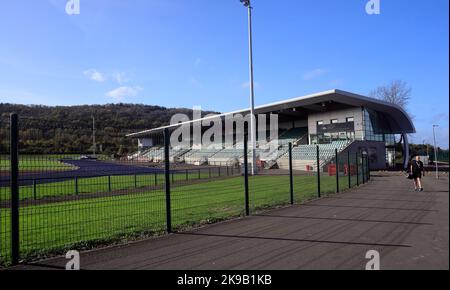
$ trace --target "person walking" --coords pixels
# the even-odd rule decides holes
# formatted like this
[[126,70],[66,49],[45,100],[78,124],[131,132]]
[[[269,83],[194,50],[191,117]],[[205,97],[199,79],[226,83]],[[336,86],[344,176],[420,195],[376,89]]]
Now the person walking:
[[422,179],[422,175],[424,175],[424,168],[423,163],[420,159],[420,156],[417,155],[414,160],[412,160],[410,167],[410,174],[411,172],[413,178],[415,191],[423,191],[422,182],[421,177]]

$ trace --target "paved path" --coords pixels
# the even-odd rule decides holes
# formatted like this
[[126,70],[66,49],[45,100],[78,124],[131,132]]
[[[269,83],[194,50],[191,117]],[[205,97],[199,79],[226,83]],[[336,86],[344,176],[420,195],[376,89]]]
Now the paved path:
[[[368,250],[376,250],[380,252],[381,269],[449,269],[449,208],[448,177],[437,181],[430,176],[425,177],[424,182],[426,191],[418,193],[406,188],[408,181],[402,175],[390,175],[376,174],[369,184],[331,197],[313,201],[305,204],[271,211],[258,215],[208,226],[194,231],[174,234],[155,239],[81,253],[81,269],[289,269],[364,269],[367,262],[365,255]],[[39,262],[38,265],[25,265],[18,268],[47,269],[64,267],[66,261],[61,257]]]

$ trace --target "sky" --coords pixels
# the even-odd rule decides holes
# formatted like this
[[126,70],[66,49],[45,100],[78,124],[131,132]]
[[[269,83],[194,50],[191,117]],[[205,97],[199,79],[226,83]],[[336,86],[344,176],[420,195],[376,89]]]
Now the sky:
[[[205,110],[225,112],[249,107],[247,11],[237,0],[80,0],[80,13],[68,15],[66,8],[67,0],[0,0],[0,102],[54,105],[99,104],[124,102],[188,108],[199,105]],[[412,89],[411,101],[407,109],[413,116],[417,132],[411,138],[414,143],[433,143],[432,124],[438,124],[437,135],[438,145],[445,148],[449,147],[449,0],[380,0],[380,14],[369,15],[365,8],[368,0],[287,0],[281,1],[253,0],[253,34],[255,81],[255,103],[259,105],[331,89],[339,89],[366,95],[376,87],[398,79],[407,82]]]

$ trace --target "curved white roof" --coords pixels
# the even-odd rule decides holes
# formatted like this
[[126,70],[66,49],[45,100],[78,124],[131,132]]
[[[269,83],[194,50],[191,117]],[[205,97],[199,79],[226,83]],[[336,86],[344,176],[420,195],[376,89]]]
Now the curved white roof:
[[[256,107],[255,110],[255,114],[259,114],[268,113],[285,109],[307,106],[323,102],[328,102],[330,101],[356,107],[362,107],[374,110],[382,113],[387,117],[387,121],[392,129],[393,133],[399,134],[404,133],[415,133],[416,131],[413,122],[407,113],[399,106],[394,104],[360,95],[336,89],[285,100]],[[134,137],[160,131],[167,128],[174,128],[184,123],[179,124],[171,125],[152,129],[127,135],[130,137]],[[249,113],[250,109],[244,109],[242,110],[226,113],[214,116],[214,117],[240,113],[241,114]],[[191,123],[206,120],[213,117],[205,117],[205,118],[187,122],[185,123]]]

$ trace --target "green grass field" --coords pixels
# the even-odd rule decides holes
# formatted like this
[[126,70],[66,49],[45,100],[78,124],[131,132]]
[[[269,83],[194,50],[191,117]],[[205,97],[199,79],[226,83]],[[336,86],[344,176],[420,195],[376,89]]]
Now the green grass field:
[[[130,175],[105,176],[99,177],[80,178],[76,181],[73,179],[64,181],[24,186],[20,186],[20,200],[29,200],[60,196],[80,195],[88,193],[105,192],[146,187],[152,187],[163,184],[165,179],[164,174],[159,173],[155,174],[150,174]],[[182,172],[171,175],[171,180],[175,183],[210,178],[209,172],[203,170],[199,174],[196,170],[187,173]],[[0,201],[6,201],[10,200],[10,187],[0,187]],[[217,177],[218,173],[213,171],[211,175],[212,178]]]
[[[30,172],[37,171],[35,172],[44,171],[52,171],[71,170],[77,168],[73,166],[59,161],[63,157],[67,158],[69,156],[49,155],[27,156],[26,155],[19,158],[19,171],[25,171]],[[1,155],[0,158],[0,171],[10,171],[10,163],[9,156]]]
[[[20,226],[21,256],[26,259],[70,249],[78,249],[129,238],[143,233],[156,234],[163,232],[165,228],[165,190],[153,190],[147,192],[124,195],[28,206],[20,208]],[[232,177],[227,179],[209,181],[190,185],[174,186],[171,192],[173,228],[177,229],[198,224],[217,221],[243,215],[244,211],[244,181],[242,177]],[[250,204],[252,212],[262,209],[289,203],[289,176],[255,176],[249,178]],[[294,196],[297,203],[317,197],[317,185],[315,176],[294,176]],[[0,264],[8,262],[10,246],[10,213],[9,209],[0,209]],[[335,177],[323,176],[321,180],[322,194],[335,192]],[[341,191],[348,187],[347,177],[340,177]],[[53,194],[58,194],[56,188]]]

